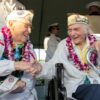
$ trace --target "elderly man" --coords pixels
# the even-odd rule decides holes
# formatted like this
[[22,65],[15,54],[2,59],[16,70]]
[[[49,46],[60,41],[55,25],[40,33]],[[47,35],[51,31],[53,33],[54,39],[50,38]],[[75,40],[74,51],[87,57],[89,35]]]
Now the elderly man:
[[[67,91],[67,95],[69,98],[73,98],[72,95],[81,84],[100,84],[100,78],[98,74],[87,64],[86,58],[87,50],[92,47],[96,46],[96,49],[98,49],[97,46],[98,42],[96,42],[96,38],[93,35],[93,33],[89,25],[87,17],[86,17],[82,15],[77,14],[73,14],[68,17],[68,34],[69,36],[65,39],[63,40],[59,43],[57,48],[53,57],[50,61],[43,64],[43,68],[40,74],[38,75],[41,77],[48,78],[52,78],[55,74],[55,64],[58,63],[63,63],[64,67],[64,86],[66,87]],[[94,63],[95,63],[96,55],[95,53],[92,53],[91,56],[92,59],[90,60]],[[82,99],[82,98],[78,100],[99,100],[97,99]],[[92,92],[95,94],[95,91]],[[92,91],[91,89],[89,92]],[[80,94],[82,92],[81,90]],[[38,65],[39,67],[39,64]]]
[[[35,54],[33,50],[32,44],[30,43],[29,36],[30,31],[31,33],[32,19],[34,15],[31,11],[25,10],[16,10],[9,14],[7,18],[7,27],[3,27],[0,33],[0,82],[4,82],[0,85],[0,90],[3,89],[6,93],[4,85],[8,89],[8,93],[10,91],[12,91],[4,96],[0,96],[0,100],[36,100],[35,96],[37,95],[33,95],[36,94],[34,89],[34,94],[32,94],[31,91],[34,87],[35,82],[33,78],[35,72],[41,71],[39,70],[42,68],[38,67],[32,67],[35,62],[36,65],[36,58]],[[17,85],[16,80],[21,80],[19,82]],[[12,88],[16,82],[17,86],[16,87],[16,84],[14,88]],[[6,83],[5,81],[6,79]],[[16,81],[13,81],[14,80]],[[9,90],[10,89],[12,90]]]

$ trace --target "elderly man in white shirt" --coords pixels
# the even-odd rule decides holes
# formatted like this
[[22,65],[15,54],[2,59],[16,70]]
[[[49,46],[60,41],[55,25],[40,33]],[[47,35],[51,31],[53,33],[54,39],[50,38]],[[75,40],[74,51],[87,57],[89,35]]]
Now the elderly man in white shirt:
[[[37,99],[36,94],[36,92],[34,88],[35,83],[35,79],[33,78],[34,74],[38,72],[42,68],[38,67],[32,67],[35,62],[36,65],[36,58],[34,50],[29,38],[29,34],[31,33],[32,20],[34,15],[31,11],[27,10],[15,10],[17,11],[13,11],[8,15],[7,20],[7,27],[3,27],[0,33],[0,83],[1,81],[0,88],[0,93],[5,93],[5,95],[0,95],[0,100],[35,100]],[[32,88],[34,91],[34,93],[32,93]],[[2,88],[2,92],[1,90]]]
[[[96,39],[90,27],[89,28],[88,18],[85,16],[77,14],[73,14],[68,17],[68,34],[69,36],[67,37],[59,43],[54,55],[52,59],[44,64],[42,64],[42,70],[38,77],[41,76],[39,77],[49,78],[49,79],[54,77],[55,73],[55,64],[58,63],[63,63],[64,67],[64,86],[65,86],[67,90],[67,94],[68,98],[71,98],[76,99],[72,97],[72,95],[80,85],[85,84],[100,84],[100,77],[88,64],[86,60],[86,58],[87,50],[92,47],[93,47],[99,52],[100,52],[98,47],[100,47],[100,41],[96,41]],[[96,56],[98,56],[94,53],[92,53],[91,56],[91,60],[93,64],[96,62]],[[95,94],[97,92],[89,90],[92,92]],[[90,99],[81,99],[84,100],[92,100]],[[93,100],[97,100],[98,99],[94,99],[92,96]],[[39,64],[36,66],[40,66],[40,64]],[[81,100],[80,98],[79,100]]]

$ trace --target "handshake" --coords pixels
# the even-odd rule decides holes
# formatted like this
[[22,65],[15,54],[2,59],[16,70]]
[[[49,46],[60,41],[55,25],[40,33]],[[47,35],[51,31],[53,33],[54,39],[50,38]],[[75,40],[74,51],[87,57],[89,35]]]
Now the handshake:
[[17,70],[24,71],[32,75],[33,76],[34,76],[39,73],[42,69],[42,67],[40,63],[36,61],[31,62],[19,61],[20,62],[15,62],[14,64],[15,70]]
[[[22,80],[17,80],[19,79],[13,76],[14,75],[10,75],[2,82],[4,83],[0,84],[0,96],[3,96],[8,94],[9,93],[13,94],[23,92],[26,86],[26,82]],[[14,66],[16,71],[24,71],[30,74],[34,77],[37,75],[35,74],[38,74],[42,69],[42,68],[41,64],[36,61],[31,62],[19,61],[18,62],[14,62]],[[9,80],[10,80],[12,79],[15,81],[9,82]]]

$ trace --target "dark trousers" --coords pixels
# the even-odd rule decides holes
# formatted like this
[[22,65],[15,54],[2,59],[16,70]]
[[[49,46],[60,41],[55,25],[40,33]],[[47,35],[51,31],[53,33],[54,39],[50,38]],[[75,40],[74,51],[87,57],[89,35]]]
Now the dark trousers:
[[77,89],[76,92],[71,95],[78,100],[100,100],[100,84],[82,84],[84,85],[80,85]]

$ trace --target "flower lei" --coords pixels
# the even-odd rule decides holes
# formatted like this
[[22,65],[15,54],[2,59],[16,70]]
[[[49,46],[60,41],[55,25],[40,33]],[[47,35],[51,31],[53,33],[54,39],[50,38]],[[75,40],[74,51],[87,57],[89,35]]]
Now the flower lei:
[[[5,56],[10,60],[14,60],[12,61],[16,60],[14,58],[13,46],[13,43],[11,34],[10,29],[6,28],[8,27],[3,27],[2,29],[2,33],[4,37],[5,47]],[[32,52],[31,51],[31,46],[30,41],[29,41],[25,43],[23,52],[22,61],[30,61],[31,56],[34,60],[35,58]]]
[[[80,70],[89,70],[89,68],[87,64],[85,63],[86,64],[82,64],[82,63],[79,59],[77,55],[74,50],[71,38],[69,37],[67,37],[66,40],[66,45],[68,49],[69,55],[69,56],[72,60],[74,64],[76,67],[77,68]],[[90,45],[92,45],[96,40],[94,36],[89,34],[88,37]],[[93,63],[95,63],[97,55],[96,53],[92,53],[90,57],[90,61]]]

